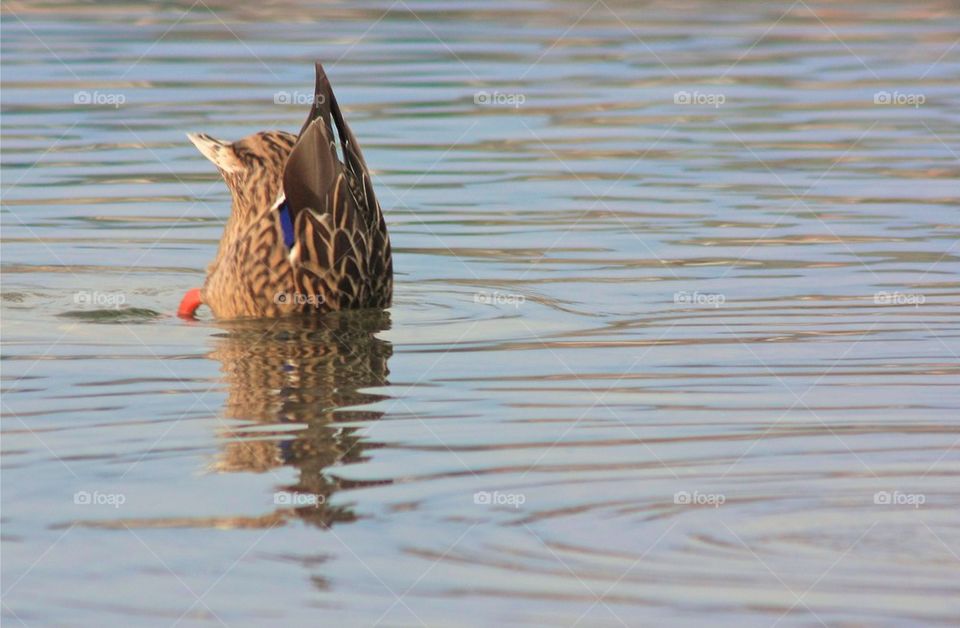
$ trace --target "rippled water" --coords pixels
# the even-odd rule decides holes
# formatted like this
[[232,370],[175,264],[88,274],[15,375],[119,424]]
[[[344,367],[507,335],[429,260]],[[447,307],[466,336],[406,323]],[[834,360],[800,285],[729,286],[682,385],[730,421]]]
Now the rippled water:
[[[668,3],[586,2],[318,4],[272,2],[251,7],[201,0],[143,5],[5,3],[3,15],[3,619],[11,625],[261,625],[277,621],[342,625],[955,625],[960,617],[960,318],[960,157],[960,10],[956,3]],[[263,128],[297,129],[305,114],[314,58],[324,60],[372,168],[395,246],[396,294],[392,310],[263,323],[183,322],[172,315],[184,290],[200,284],[227,215],[229,196],[213,170],[183,136],[196,130],[233,140]]]

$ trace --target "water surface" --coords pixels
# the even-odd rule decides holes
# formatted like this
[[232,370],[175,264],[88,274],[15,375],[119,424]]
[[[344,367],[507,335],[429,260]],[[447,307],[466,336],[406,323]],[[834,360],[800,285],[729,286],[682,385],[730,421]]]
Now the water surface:
[[[264,3],[248,7],[202,0],[156,4],[6,3],[3,12],[3,619],[11,625],[259,625],[278,621],[340,625],[955,625],[960,615],[960,278],[960,89],[960,13],[955,3],[476,2]],[[395,247],[395,306],[315,320],[187,324],[172,315],[184,290],[201,284],[229,210],[227,188],[183,135],[198,130],[231,140],[268,127],[296,131],[306,114],[314,58],[323,60],[371,166]]]

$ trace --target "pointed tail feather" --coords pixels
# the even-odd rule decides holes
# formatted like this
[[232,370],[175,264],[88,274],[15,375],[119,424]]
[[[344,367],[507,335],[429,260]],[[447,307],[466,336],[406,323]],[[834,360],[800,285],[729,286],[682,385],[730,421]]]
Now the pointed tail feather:
[[291,210],[295,216],[304,206],[322,212],[331,210],[326,204],[337,178],[344,170],[337,153],[334,125],[342,149],[346,168],[354,180],[359,181],[366,179],[366,165],[356,139],[346,122],[337,102],[328,78],[319,61],[316,65],[316,78],[314,102],[287,162],[283,177],[284,190]]

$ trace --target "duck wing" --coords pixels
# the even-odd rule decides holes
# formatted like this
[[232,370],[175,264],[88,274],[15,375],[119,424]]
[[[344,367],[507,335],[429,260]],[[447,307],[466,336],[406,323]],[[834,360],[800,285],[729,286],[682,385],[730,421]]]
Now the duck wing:
[[[392,264],[389,241],[381,210],[374,193],[370,176],[357,141],[344,119],[322,64],[316,63],[315,101],[286,163],[283,175],[284,202],[289,215],[284,231],[293,231],[287,239],[291,246],[289,258],[295,270],[297,288],[302,294],[322,296],[324,303],[323,309],[339,309],[347,307],[389,307],[392,290]],[[338,138],[343,160],[338,156]]]

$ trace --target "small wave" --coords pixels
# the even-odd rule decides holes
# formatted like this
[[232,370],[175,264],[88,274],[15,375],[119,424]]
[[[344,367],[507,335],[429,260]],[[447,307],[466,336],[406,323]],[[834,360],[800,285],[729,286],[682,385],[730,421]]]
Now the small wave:
[[61,313],[59,317],[94,323],[117,324],[140,323],[154,321],[167,315],[147,308],[132,308],[118,308],[87,310],[72,310]]

